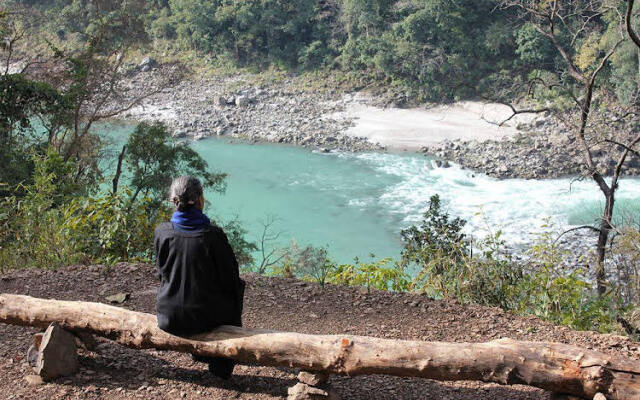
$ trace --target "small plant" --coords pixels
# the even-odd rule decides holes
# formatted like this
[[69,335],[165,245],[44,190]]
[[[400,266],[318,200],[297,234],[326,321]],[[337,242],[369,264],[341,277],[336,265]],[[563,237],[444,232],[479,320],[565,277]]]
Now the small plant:
[[279,265],[272,265],[269,269],[271,275],[287,277],[291,278],[297,276],[303,279],[316,282],[322,286],[326,283],[331,271],[335,269],[335,264],[328,258],[326,247],[314,247],[309,245],[301,250],[296,241],[292,239],[289,248],[284,250]]
[[315,281],[323,287],[331,273],[335,268],[335,264],[328,258],[326,247],[322,247],[316,248],[312,246],[308,246],[298,253],[297,260],[299,271],[303,278],[303,279]]
[[561,249],[553,238],[551,229],[538,235],[538,239],[528,252],[529,261],[524,267],[528,271],[519,282],[514,293],[517,301],[514,309],[521,314],[532,315],[577,329],[597,330],[604,332],[617,329],[616,318],[618,314],[625,312],[626,307],[621,303],[617,294],[617,288],[611,288],[604,296],[599,296],[591,284],[585,279],[586,271],[579,269],[569,272],[564,271],[563,265],[568,255],[568,251]]

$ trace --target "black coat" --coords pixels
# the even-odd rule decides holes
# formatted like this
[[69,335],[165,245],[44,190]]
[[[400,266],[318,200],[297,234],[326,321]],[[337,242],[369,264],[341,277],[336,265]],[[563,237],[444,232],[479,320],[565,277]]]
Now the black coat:
[[157,308],[158,326],[163,330],[176,335],[189,335],[209,331],[220,325],[230,325],[241,326],[241,319],[244,288],[244,282],[240,279],[237,260],[225,234],[219,227],[209,226],[193,231],[182,231],[174,229],[173,224],[168,222],[159,225],[155,230],[154,241],[156,258],[161,284],[157,294]]

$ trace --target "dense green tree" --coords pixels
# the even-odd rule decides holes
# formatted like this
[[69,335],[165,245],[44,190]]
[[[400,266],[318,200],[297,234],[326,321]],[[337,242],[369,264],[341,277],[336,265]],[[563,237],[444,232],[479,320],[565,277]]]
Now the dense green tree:
[[[374,1],[361,0],[345,1],[342,19],[349,35],[342,52],[343,66],[350,69],[372,69],[395,83],[410,88],[421,100],[446,101],[458,97],[471,95],[478,79],[503,66],[502,58],[513,60],[512,33],[503,30],[499,31],[492,21],[504,19],[503,12],[494,11],[495,2],[486,0],[473,2],[461,1],[426,0],[398,1],[393,7],[383,6]],[[500,39],[499,43],[481,40],[489,30]],[[369,5],[368,11],[364,12],[365,5]]]
[[60,6],[49,9],[48,15],[49,19],[48,28],[64,41],[71,39],[76,35],[83,40],[87,40],[98,35],[108,38],[108,47],[113,48],[121,47],[131,43],[143,43],[147,37],[142,17],[148,12],[149,8],[146,0],[118,0],[114,1],[102,0],[69,0],[56,3]]
[[326,46],[328,28],[323,25],[327,18],[318,14],[321,7],[316,1],[304,0],[289,1],[279,0],[252,0],[237,2],[190,0],[171,0],[169,4],[170,8],[172,28],[163,28],[164,32],[174,30],[180,43],[202,51],[209,52],[219,57],[228,57],[241,64],[252,64],[265,65],[270,63],[289,68],[297,66],[299,57],[304,57],[307,63],[315,64],[319,60],[313,60]]
[[436,194],[430,198],[428,209],[424,214],[421,226],[412,226],[401,231],[401,236],[404,246],[402,253],[402,259],[405,264],[415,263],[423,268],[441,254],[445,254],[452,259],[457,260],[461,259],[468,254],[468,245],[465,234],[461,232],[467,222],[459,217],[452,218],[442,207],[440,197]]
[[164,200],[166,196],[166,191],[175,177],[182,175],[192,175],[200,178],[208,189],[223,193],[225,188],[224,183],[225,174],[210,172],[206,161],[187,144],[174,142],[167,127],[161,123],[148,124],[141,122],[130,136],[126,145],[126,164],[131,176],[129,185],[134,191],[132,195],[132,203],[139,194],[159,200]]
[[28,184],[31,180],[31,175],[33,170],[32,155],[39,153],[46,147],[46,135],[41,135],[35,130],[34,125],[42,130],[43,128],[49,132],[53,132],[67,125],[71,119],[69,105],[65,96],[46,83],[33,81],[21,74],[5,74],[0,76],[0,165],[4,165],[0,172],[0,181],[3,185],[0,189],[0,195],[4,195],[16,188],[19,183]]
[[[553,72],[562,68],[563,61],[547,38],[526,18],[517,18],[519,6],[531,3],[543,8],[546,2],[510,1],[518,7],[499,7],[501,0],[466,1],[462,0],[257,0],[238,1],[216,0],[179,0],[131,1],[67,0],[36,2],[22,0],[17,3],[37,8],[49,16],[48,30],[57,33],[61,43],[78,45],[99,32],[110,39],[102,41],[112,48],[129,44],[147,46],[146,36],[164,39],[161,46],[174,46],[177,50],[192,49],[210,58],[227,60],[239,66],[263,67],[271,64],[286,69],[340,67],[344,70],[370,78],[378,85],[395,88],[409,98],[439,102],[485,95],[488,87],[505,85],[507,75],[515,80],[526,81],[531,73]],[[556,31],[556,39],[580,65],[587,66],[605,42],[618,34],[605,15],[599,15],[591,2],[580,16],[590,18],[587,31],[580,26],[581,18],[566,21],[568,25]],[[624,43],[605,70],[609,85],[621,100],[628,102],[635,100],[638,64],[637,50]],[[519,93],[527,92],[522,86]]]

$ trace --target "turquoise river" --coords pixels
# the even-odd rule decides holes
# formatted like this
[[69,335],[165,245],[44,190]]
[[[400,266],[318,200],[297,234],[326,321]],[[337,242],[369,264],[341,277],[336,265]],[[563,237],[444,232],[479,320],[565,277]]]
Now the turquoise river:
[[[338,262],[351,262],[355,256],[365,260],[371,252],[377,257],[398,257],[401,249],[400,230],[410,225],[419,223],[431,195],[439,194],[450,214],[469,220],[467,231],[479,236],[500,229],[509,245],[530,243],[546,223],[551,223],[558,229],[595,222],[602,207],[602,196],[590,180],[576,181],[571,179],[537,180],[508,179],[500,180],[454,166],[450,168],[435,168],[432,160],[419,154],[377,153],[320,153],[301,148],[271,144],[232,143],[229,139],[208,138],[191,144],[214,170],[228,173],[227,188],[225,195],[206,193],[208,204],[206,212],[216,218],[228,219],[236,216],[249,231],[248,239],[257,241],[266,218],[276,218],[271,231],[282,233],[278,242],[272,246],[287,247],[292,239],[300,245],[327,246],[331,257]],[[640,178],[621,180],[617,199],[618,219],[640,214]],[[111,125],[104,131],[112,137],[124,137],[133,129],[127,125]]]

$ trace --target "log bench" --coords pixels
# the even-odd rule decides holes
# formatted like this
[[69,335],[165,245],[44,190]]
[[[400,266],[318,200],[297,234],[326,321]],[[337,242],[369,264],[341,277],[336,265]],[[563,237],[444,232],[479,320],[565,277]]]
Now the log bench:
[[560,343],[528,342],[504,339],[483,343],[458,343],[394,340],[352,335],[317,335],[223,326],[211,332],[187,338],[174,336],[159,329],[155,315],[125,309],[100,303],[40,299],[22,295],[0,294],[0,323],[47,328],[53,322],[65,331],[76,333],[88,333],[108,338],[128,347],[142,349],[149,348],[182,352],[211,357],[227,357],[242,363],[296,368],[313,373],[349,375],[379,374],[450,381],[459,380],[474,380],[508,385],[523,384],[584,399],[597,399],[623,400],[640,399],[640,361],[619,357]]

